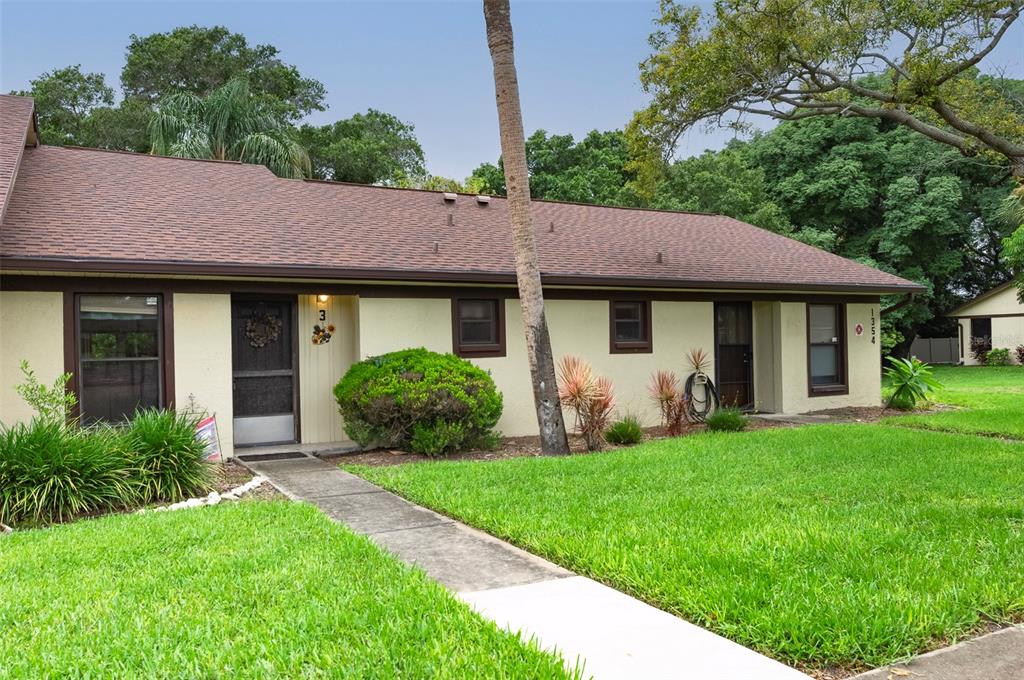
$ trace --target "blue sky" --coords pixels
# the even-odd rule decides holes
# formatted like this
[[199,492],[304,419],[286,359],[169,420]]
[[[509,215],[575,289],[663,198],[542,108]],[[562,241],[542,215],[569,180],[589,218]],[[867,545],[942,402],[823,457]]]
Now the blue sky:
[[[80,63],[85,71],[106,73],[108,83],[116,89],[129,35],[166,31],[183,24],[222,25],[247,36],[250,42],[277,45],[284,61],[326,84],[329,110],[310,117],[312,122],[328,122],[371,107],[388,111],[414,124],[431,172],[461,179],[481,162],[496,160],[499,148],[492,80],[480,2],[225,2],[3,2],[0,7],[0,91],[27,89],[29,80],[53,68]],[[590,130],[622,127],[645,100],[638,81],[638,63],[648,55],[647,37],[657,10],[657,2],[513,2],[513,19],[525,126],[528,133],[538,128],[581,136]],[[987,62],[1016,77],[1024,77],[1024,26],[1017,25]],[[720,147],[733,133],[693,131],[682,141],[681,156]]]

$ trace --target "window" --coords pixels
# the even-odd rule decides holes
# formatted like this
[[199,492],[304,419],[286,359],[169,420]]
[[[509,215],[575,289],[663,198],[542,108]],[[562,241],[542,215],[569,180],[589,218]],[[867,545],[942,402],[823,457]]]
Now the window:
[[138,408],[162,406],[162,372],[161,295],[85,295],[78,296],[78,336],[77,341],[79,362],[78,377],[80,406],[83,422],[119,421],[130,415]]
[[845,311],[843,305],[835,304],[807,304],[809,396],[831,394],[844,394],[848,392],[846,380],[846,348]]
[[453,300],[453,342],[455,353],[463,357],[494,357],[505,356],[504,300],[497,298],[483,299],[458,298]]
[[971,340],[969,349],[974,351],[976,347],[979,352],[986,353],[992,349],[992,325],[991,318],[972,318],[970,321],[970,328]]
[[610,353],[652,353],[651,324],[651,301],[610,301]]

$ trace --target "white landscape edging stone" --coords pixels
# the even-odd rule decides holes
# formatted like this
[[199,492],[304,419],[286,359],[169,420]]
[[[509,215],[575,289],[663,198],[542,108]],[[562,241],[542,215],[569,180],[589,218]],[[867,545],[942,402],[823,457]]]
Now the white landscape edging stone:
[[267,482],[267,478],[261,475],[256,475],[249,481],[222,494],[214,491],[204,497],[197,497],[167,505],[148,509],[144,508],[136,512],[143,513],[149,511],[169,511],[215,505],[223,501],[237,501],[240,497]]

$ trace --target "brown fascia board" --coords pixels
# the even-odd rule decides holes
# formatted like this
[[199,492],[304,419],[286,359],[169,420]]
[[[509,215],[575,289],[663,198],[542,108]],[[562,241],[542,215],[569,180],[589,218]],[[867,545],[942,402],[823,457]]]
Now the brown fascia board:
[[[107,273],[133,273],[162,275],[183,274],[277,278],[294,278],[488,284],[515,284],[515,273],[472,271],[445,271],[339,268],[283,265],[255,265],[228,263],[207,263],[45,258],[0,258],[0,270],[55,271]],[[727,282],[654,279],[576,275],[546,275],[542,273],[542,281],[549,285],[572,285],[594,287],[657,288],[714,290],[719,289],[756,289],[784,291],[788,290],[855,293],[874,295],[911,293],[925,291],[920,285],[898,286],[856,285],[831,283],[809,284],[745,281]]]

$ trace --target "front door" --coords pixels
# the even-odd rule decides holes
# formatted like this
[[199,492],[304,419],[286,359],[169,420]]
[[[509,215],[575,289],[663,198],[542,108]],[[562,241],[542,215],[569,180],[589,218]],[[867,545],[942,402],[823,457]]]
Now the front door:
[[232,353],[233,373],[234,443],[240,446],[297,442],[295,417],[297,399],[296,380],[295,299],[265,298],[255,299],[242,297],[232,299]]
[[715,303],[716,326],[715,330],[716,346],[715,358],[716,381],[721,404],[745,409],[753,407],[752,362],[752,305],[748,302]]

